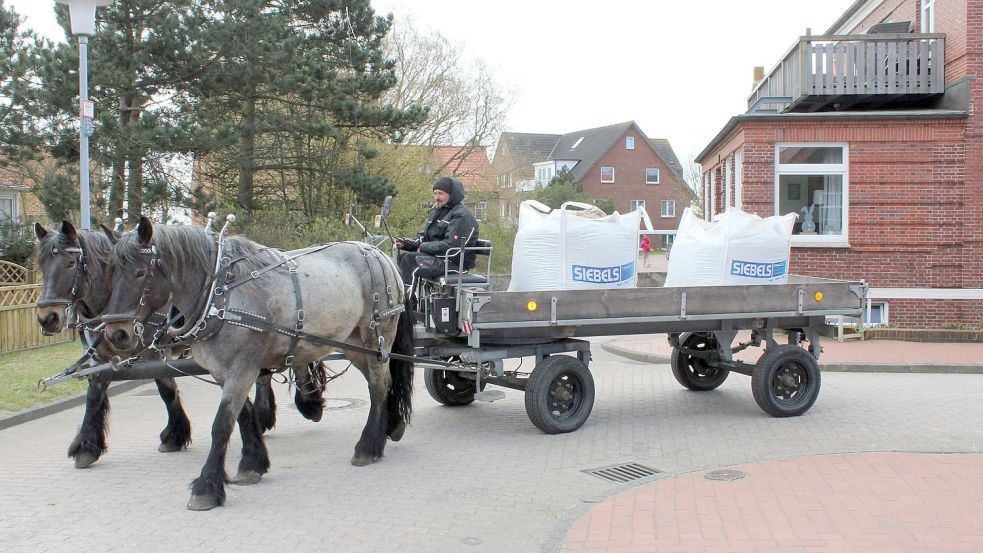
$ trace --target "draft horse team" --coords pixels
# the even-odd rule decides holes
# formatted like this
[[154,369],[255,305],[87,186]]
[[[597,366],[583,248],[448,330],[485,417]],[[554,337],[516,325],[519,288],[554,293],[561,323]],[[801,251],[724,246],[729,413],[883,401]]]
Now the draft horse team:
[[[413,328],[404,287],[395,263],[379,249],[361,242],[331,243],[285,252],[242,238],[191,226],[155,225],[143,217],[135,229],[125,233],[77,231],[66,221],[58,232],[35,226],[40,242],[38,263],[45,275],[37,319],[46,332],[60,332],[75,313],[89,348],[86,356],[101,360],[114,358],[162,358],[187,351],[223,389],[212,427],[210,452],[199,476],[193,481],[189,510],[206,510],[224,504],[226,482],[256,484],[271,465],[262,432],[272,427],[275,406],[268,380],[272,371],[291,370],[298,380],[298,407],[309,419],[318,420],[323,404],[316,374],[321,360],[339,348],[367,380],[370,399],[369,414],[351,461],[355,465],[367,465],[382,458],[387,439],[399,440],[410,420],[413,371]],[[105,449],[106,385],[94,377],[90,385],[82,428],[68,451],[80,469],[96,461]],[[173,378],[156,381],[168,411],[168,425],[161,434],[161,451],[182,450],[190,441],[190,425],[180,403]],[[224,458],[232,431],[238,421],[242,438],[242,456],[235,478],[227,478]],[[255,406],[247,397],[256,382]]]

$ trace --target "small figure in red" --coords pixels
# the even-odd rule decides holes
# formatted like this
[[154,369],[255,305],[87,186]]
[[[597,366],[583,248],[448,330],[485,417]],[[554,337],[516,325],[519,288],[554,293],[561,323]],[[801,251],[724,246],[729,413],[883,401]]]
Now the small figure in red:
[[643,253],[644,265],[646,268],[649,267],[649,254],[653,251],[650,240],[649,235],[643,235],[641,239],[640,245],[640,249]]

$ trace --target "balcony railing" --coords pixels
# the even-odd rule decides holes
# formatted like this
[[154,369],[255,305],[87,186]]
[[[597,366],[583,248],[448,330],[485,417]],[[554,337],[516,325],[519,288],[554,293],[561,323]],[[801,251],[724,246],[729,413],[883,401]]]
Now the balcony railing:
[[747,101],[750,111],[767,103],[781,111],[808,111],[824,108],[834,101],[854,105],[869,97],[878,96],[890,97],[941,94],[944,90],[944,34],[907,34],[838,35],[803,36],[790,49],[784,57],[756,87]]

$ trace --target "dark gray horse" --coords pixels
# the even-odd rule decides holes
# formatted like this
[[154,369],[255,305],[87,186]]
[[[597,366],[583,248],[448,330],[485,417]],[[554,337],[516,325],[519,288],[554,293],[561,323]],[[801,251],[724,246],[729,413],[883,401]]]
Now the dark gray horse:
[[[413,365],[409,359],[389,358],[388,353],[413,354],[413,330],[410,316],[405,310],[405,294],[396,265],[376,248],[361,243],[337,243],[282,253],[237,236],[224,241],[222,270],[215,274],[218,245],[214,237],[195,227],[155,226],[143,217],[136,230],[125,234],[114,247],[112,291],[104,334],[119,353],[130,353],[139,344],[134,325],[168,302],[197,326],[224,323],[209,339],[192,344],[192,357],[222,385],[222,397],[213,423],[211,450],[198,478],[193,481],[189,510],[206,510],[223,504],[225,497],[225,455],[233,424],[249,420],[247,393],[263,367],[282,365],[289,356],[297,366],[315,362],[334,351],[334,346],[311,337],[340,341],[365,349],[344,351],[368,381],[371,408],[352,460],[353,465],[365,465],[382,458],[387,437],[399,440],[410,418]],[[235,483],[256,483],[269,468],[268,454],[261,435],[256,442],[245,444]],[[213,287],[222,297],[219,310],[209,300]],[[308,335],[298,343],[290,333],[301,326]]]
[[[38,307],[38,323],[47,335],[63,332],[73,312],[86,327],[95,326],[106,307],[110,294],[109,266],[113,237],[112,232],[77,231],[71,223],[63,221],[60,231],[50,231],[36,223],[35,232],[39,240],[38,266],[44,277]],[[109,381],[92,378],[89,382],[82,424],[67,453],[74,459],[76,468],[85,468],[96,462],[107,449],[107,433],[110,405],[107,390]],[[167,411],[167,424],[160,434],[159,452],[173,452],[183,450],[191,441],[191,426],[180,400],[175,379],[163,378],[155,381]],[[275,424],[276,406],[268,372],[256,381],[255,407],[261,431],[270,430]],[[297,389],[298,406],[303,414],[313,420],[319,419],[323,403],[319,388],[313,388],[306,380]],[[96,362],[108,362],[114,354],[107,341],[83,334],[81,338],[86,349],[91,345],[88,340],[97,339],[95,358]],[[156,329],[148,324],[144,338],[149,341]]]

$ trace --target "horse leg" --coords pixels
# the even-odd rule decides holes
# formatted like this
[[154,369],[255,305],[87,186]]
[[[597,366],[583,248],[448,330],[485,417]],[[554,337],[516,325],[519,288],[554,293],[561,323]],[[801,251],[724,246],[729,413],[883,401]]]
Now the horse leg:
[[260,432],[265,432],[273,429],[276,423],[276,405],[275,398],[272,387],[272,374],[263,371],[256,382],[254,409],[256,420],[259,426]]
[[79,469],[86,468],[93,464],[107,450],[106,436],[110,406],[107,391],[109,382],[100,382],[93,378],[89,383],[86,395],[86,407],[81,426],[68,451],[68,456],[74,458],[75,468]]
[[238,417],[238,422],[242,444],[242,457],[239,464],[236,477],[231,482],[240,485],[250,485],[258,483],[263,475],[269,470],[270,464],[268,452],[262,437],[263,431],[256,411],[252,403],[247,398]]
[[231,376],[227,377],[222,388],[222,396],[213,423],[211,433],[212,442],[208,456],[199,476],[191,484],[192,494],[187,506],[191,510],[208,510],[223,504],[225,500],[225,484],[228,480],[225,468],[225,460],[228,444],[233,427],[248,397],[249,389],[259,375],[259,370],[247,370],[239,373],[231,372]]
[[323,396],[323,367],[319,362],[310,364],[303,368],[295,368],[296,379],[295,404],[299,412],[307,419],[316,422],[321,420],[325,403]]
[[367,421],[360,438],[355,447],[355,453],[351,460],[352,465],[359,466],[365,466],[381,459],[383,455],[386,442],[388,416],[387,412],[387,395],[390,384],[390,377],[388,371],[388,363],[380,363],[374,356],[362,355],[363,364],[355,363],[360,368],[365,367],[363,372],[368,382],[370,401],[370,407]]
[[160,432],[160,444],[157,451],[164,452],[174,452],[184,450],[191,442],[191,425],[181,403],[175,379],[170,377],[155,380],[159,394],[164,403],[167,410],[168,419],[167,426]]

